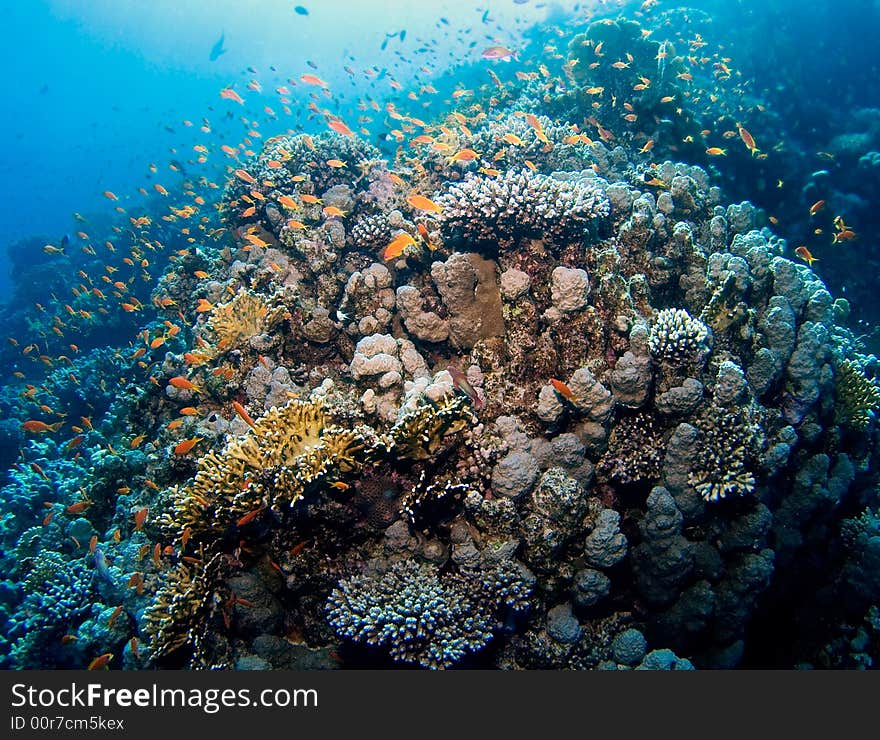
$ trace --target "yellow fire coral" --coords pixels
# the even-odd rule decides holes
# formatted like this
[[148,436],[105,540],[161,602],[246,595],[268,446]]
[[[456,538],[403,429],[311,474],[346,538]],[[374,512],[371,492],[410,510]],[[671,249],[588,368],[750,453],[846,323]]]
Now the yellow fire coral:
[[185,647],[191,653],[187,668],[221,668],[227,666],[218,656],[217,646],[206,644],[213,633],[213,625],[223,600],[218,598],[217,589],[221,581],[222,555],[215,555],[209,562],[194,558],[191,567],[181,563],[172,571],[163,587],[157,592],[153,602],[144,612],[144,628],[151,641],[149,645],[152,660],[169,656]]
[[180,534],[188,527],[192,535],[211,529],[221,532],[250,512],[268,508],[279,511],[300,499],[308,486],[331,471],[348,472],[359,468],[363,461],[354,456],[375,440],[374,432],[365,426],[353,429],[327,428],[324,408],[317,403],[292,400],[282,407],[274,407],[256,421],[247,434],[230,440],[221,452],[210,452],[200,459],[196,476],[189,486],[171,491],[174,504],[173,518],[166,519]]
[[242,345],[252,337],[267,331],[284,315],[286,309],[278,300],[277,294],[267,299],[241,288],[229,302],[216,305],[213,309],[207,325],[208,331],[213,338],[217,350],[223,352]]

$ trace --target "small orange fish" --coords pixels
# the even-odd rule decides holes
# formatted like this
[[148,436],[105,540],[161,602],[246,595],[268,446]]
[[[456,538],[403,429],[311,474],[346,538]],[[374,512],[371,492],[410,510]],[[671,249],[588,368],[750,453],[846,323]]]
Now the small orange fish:
[[759,151],[757,147],[754,139],[748,130],[745,129],[742,125],[738,123],[737,128],[740,138],[753,156]]
[[91,506],[93,502],[88,500],[75,503],[66,507],[65,511],[69,514],[79,514],[86,510],[87,508]]
[[283,207],[293,210],[299,209],[300,207],[298,203],[291,197],[287,195],[279,196],[278,201]]
[[115,622],[123,610],[123,605],[118,605],[111,614],[112,615],[108,618],[107,625],[107,629],[112,629]]
[[326,88],[329,85],[319,77],[315,75],[306,73],[308,74],[303,74],[300,78],[301,81],[306,84],[318,86]]
[[383,259],[390,260],[400,256],[407,247],[415,244],[415,240],[408,232],[401,232],[385,247],[382,253]]
[[58,422],[51,425],[39,420],[28,420],[21,424],[21,429],[27,432],[39,434],[49,432],[56,432],[63,426],[63,422]]
[[115,656],[111,653],[106,653],[97,657],[90,662],[87,668],[88,671],[98,670],[106,668],[109,663]]
[[340,134],[348,136],[355,136],[354,132],[341,120],[338,119],[328,120],[327,126],[334,131]]
[[42,526],[47,526],[52,520],[54,516],[55,511],[50,511],[44,518],[42,521]]
[[856,238],[857,234],[853,230],[849,229],[842,229],[835,234],[832,243],[839,243],[852,240]]
[[557,392],[567,400],[570,401],[574,400],[574,394],[567,384],[555,378],[551,378],[549,382]]
[[245,170],[240,168],[234,171],[235,176],[246,183],[251,184],[256,184],[257,180],[249,173]]
[[181,376],[175,376],[169,380],[169,384],[176,388],[186,390],[190,390],[194,392],[199,393],[201,390],[185,377]]
[[151,545],[145,544],[139,548],[136,559],[138,563],[144,558],[149,551]]
[[458,151],[449,159],[449,163],[460,162],[469,162],[473,161],[479,157],[478,153],[471,149],[466,148]]
[[710,156],[726,156],[726,150],[718,147],[711,147],[706,149],[706,154]]
[[227,87],[220,91],[220,97],[226,99],[231,100],[240,104],[244,104],[244,100],[231,88]]
[[443,209],[438,204],[426,197],[416,194],[412,194],[407,199],[407,203],[418,210],[429,211],[437,213],[441,213]]
[[190,527],[187,526],[183,531],[181,537],[180,543],[181,551],[185,550],[187,544],[191,537],[192,533]]
[[135,449],[139,447],[146,438],[146,434],[141,434],[131,440],[130,445],[130,449]]
[[64,634],[61,639],[61,644],[66,645],[76,641],[79,639],[77,635],[71,634]]
[[135,658],[139,660],[140,656],[138,646],[138,641],[136,636],[133,636],[130,641],[130,645],[131,651]]
[[795,250],[795,254],[800,258],[806,262],[807,262],[809,266],[812,266],[815,261],[818,261],[818,258],[814,257],[806,246],[798,246]]
[[94,554],[97,547],[97,542],[98,540],[97,535],[92,535],[89,542],[89,550],[90,554]]
[[161,568],[162,563],[161,562],[162,547],[160,543],[156,543],[153,549],[152,554],[152,559],[154,564],[156,568]]
[[809,212],[811,217],[815,215],[824,209],[826,205],[826,200],[819,200],[810,207]]
[[65,447],[66,451],[70,451],[82,444],[85,439],[84,435],[81,434],[76,436],[66,443]]
[[181,409],[179,413],[184,416],[191,416],[199,414],[199,410],[195,407],[186,407]]
[[134,515],[134,531],[140,531],[142,528],[146,520],[148,512],[148,507],[144,507],[136,512]]
[[177,444],[174,449],[174,454],[179,455],[184,455],[190,452],[197,443],[204,438],[198,437],[193,437]]
[[347,165],[342,160],[336,159],[327,159],[326,164],[330,167],[336,169],[347,167]]
[[233,407],[236,412],[251,428],[255,428],[255,423],[253,419],[246,410],[240,402],[236,401],[232,402]]
[[242,527],[254,520],[264,509],[264,507],[261,507],[249,512],[238,519],[236,523],[237,527]]
[[341,218],[345,216],[344,212],[335,206],[325,206],[322,211],[326,217],[339,217]]

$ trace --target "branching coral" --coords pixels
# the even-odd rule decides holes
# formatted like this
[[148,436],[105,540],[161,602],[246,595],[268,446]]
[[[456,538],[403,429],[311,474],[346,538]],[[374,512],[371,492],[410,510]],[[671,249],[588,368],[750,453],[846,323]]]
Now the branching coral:
[[652,356],[659,361],[665,361],[676,364],[694,361],[708,350],[709,329],[703,322],[693,318],[685,309],[671,308],[659,311],[652,325],[648,343]]
[[252,337],[265,332],[273,326],[286,312],[285,307],[279,303],[276,296],[265,298],[242,287],[229,302],[216,305],[211,312],[207,327],[219,352],[224,352],[244,344]]
[[35,557],[31,567],[21,584],[25,595],[20,613],[25,616],[23,622],[13,623],[9,630],[9,636],[16,639],[11,651],[12,663],[18,668],[48,668],[51,662],[47,657],[49,647],[58,643],[52,637],[59,637],[64,630],[69,630],[78,617],[82,617],[92,604],[91,575],[80,561],[68,561],[55,551],[45,550]]
[[508,247],[521,237],[541,237],[553,240],[561,240],[585,233],[590,223],[608,215],[610,206],[600,183],[588,181],[564,181],[524,169],[507,171],[502,177],[470,176],[460,184],[454,185],[434,200],[444,209],[439,217],[444,231],[460,238],[480,243],[497,242],[503,247]]
[[754,490],[755,478],[749,467],[761,440],[760,427],[747,418],[745,411],[741,409],[730,411],[713,406],[707,410],[698,426],[702,433],[700,443],[694,451],[692,471],[689,476],[689,482],[706,501],[717,501],[726,497],[750,495]]
[[844,360],[838,367],[836,390],[837,403],[836,408],[836,421],[857,430],[866,430],[880,407],[880,388],[860,370],[856,364],[849,360]]
[[158,591],[153,602],[144,613],[144,629],[150,640],[149,645],[152,661],[170,656],[183,649],[189,651],[188,668],[209,668],[226,667],[226,661],[218,655],[216,631],[223,602],[217,590],[221,582],[222,555],[216,555],[208,562],[198,559],[192,559],[193,565],[180,564],[171,572],[162,588]]
[[421,526],[428,522],[441,519],[453,512],[456,505],[463,501],[466,496],[471,492],[471,487],[465,484],[439,481],[428,478],[426,472],[422,471],[418,483],[401,497],[401,510],[415,526]]
[[452,665],[468,653],[477,651],[489,641],[503,611],[525,607],[532,584],[521,569],[511,563],[474,573],[439,576],[435,567],[411,561],[397,562],[382,576],[357,576],[341,582],[327,603],[328,620],[341,636],[370,645],[386,647],[394,660],[440,670]]
[[371,250],[385,246],[392,240],[393,229],[386,214],[362,215],[354,223],[350,230],[349,237],[352,244],[356,249]]
[[658,478],[663,458],[664,446],[661,433],[652,416],[644,412],[631,416],[624,417],[613,427],[609,440],[608,449],[599,462],[597,469],[600,474],[607,478],[624,484],[650,481]]

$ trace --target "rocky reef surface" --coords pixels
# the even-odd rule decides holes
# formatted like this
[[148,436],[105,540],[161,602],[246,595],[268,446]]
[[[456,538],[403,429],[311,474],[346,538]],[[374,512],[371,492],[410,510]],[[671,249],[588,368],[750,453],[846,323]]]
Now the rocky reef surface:
[[[186,316],[186,330],[162,343],[150,384],[127,384],[74,445],[5,425],[1,432],[25,452],[4,489],[0,531],[8,580],[0,585],[7,667],[81,667],[97,654],[114,653],[116,667],[293,668],[404,664],[425,667],[683,669],[771,663],[824,666],[868,665],[877,654],[880,557],[877,493],[877,361],[845,326],[849,305],[831,295],[813,270],[786,257],[786,244],[759,222],[750,202],[728,203],[705,169],[669,160],[648,166],[632,146],[587,138],[562,118],[544,116],[527,88],[494,119],[447,117],[437,140],[473,159],[431,155],[388,161],[360,138],[336,134],[275,136],[230,178],[220,204],[228,235],[222,247],[198,246],[166,272],[153,297],[168,317]],[[48,381],[74,407],[99,391],[100,366],[121,362],[112,352],[77,357],[75,385],[59,370]],[[580,103],[576,94],[553,104],[563,112]]]

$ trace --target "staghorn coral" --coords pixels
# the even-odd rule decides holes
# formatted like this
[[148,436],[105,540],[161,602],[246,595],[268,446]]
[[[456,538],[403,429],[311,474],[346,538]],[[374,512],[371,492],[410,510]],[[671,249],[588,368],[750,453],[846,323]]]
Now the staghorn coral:
[[443,210],[439,217],[443,232],[465,240],[484,244],[496,242],[503,248],[510,248],[518,238],[530,236],[560,241],[585,233],[594,220],[606,217],[609,212],[609,202],[599,181],[565,181],[524,169],[507,171],[502,177],[470,176],[461,183],[453,185],[434,200]]
[[500,616],[507,610],[524,608],[532,586],[527,573],[515,563],[506,562],[480,571],[440,576],[435,567],[410,560],[396,563],[383,575],[361,575],[342,581],[331,594],[326,607],[328,620],[339,635],[368,645],[385,647],[395,661],[419,665],[431,669],[443,669],[457,663],[468,653],[479,651],[492,637]]
[[274,295],[268,298],[263,297],[242,287],[229,302],[216,305],[213,309],[207,323],[207,329],[212,338],[218,351],[225,352],[240,346],[256,335],[266,332],[285,314],[286,308],[278,303],[278,296]]
[[653,321],[648,341],[648,346],[653,357],[657,360],[678,364],[694,362],[708,351],[709,329],[702,321],[693,318],[685,309],[671,308],[659,311]]
[[863,431],[867,429],[880,407],[880,389],[875,382],[867,377],[852,360],[845,360],[839,364],[836,386],[836,421],[857,430]]

